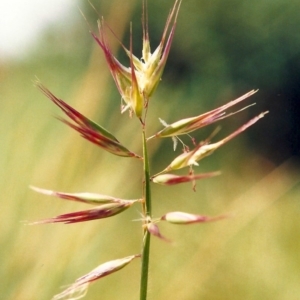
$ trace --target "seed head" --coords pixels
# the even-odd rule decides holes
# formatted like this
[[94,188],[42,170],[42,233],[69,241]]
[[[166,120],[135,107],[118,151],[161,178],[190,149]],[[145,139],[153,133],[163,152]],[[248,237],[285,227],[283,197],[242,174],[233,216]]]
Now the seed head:
[[[137,117],[141,119],[143,107],[147,107],[149,99],[153,94],[160,81],[169,53],[175,31],[176,23],[177,18],[181,2],[181,0],[176,0],[167,20],[160,43],[152,54],[151,51],[148,28],[148,21],[146,0],[143,1],[143,36],[142,59],[138,59],[132,52],[132,30],[130,30],[130,46],[129,50],[120,42],[122,47],[129,58],[130,62],[129,68],[122,65],[112,53],[105,36],[105,24],[103,19],[98,22],[99,26],[99,38],[93,32],[92,35],[104,53],[107,62],[113,78],[120,94],[125,103],[125,107],[122,109],[122,113],[128,109],[134,112]],[[170,25],[173,19],[173,23],[168,38],[167,36]]]
[[88,210],[80,211],[64,214],[51,218],[33,222],[29,225],[43,224],[52,223],[63,223],[68,224],[82,222],[99,219],[107,218],[118,214],[122,212],[131,206],[135,201],[126,201],[124,200],[116,203],[108,203]]
[[152,180],[155,184],[156,183],[164,185],[174,185],[182,183],[191,182],[202,179],[207,178],[208,178],[219,175],[221,173],[219,172],[212,172],[208,173],[199,174],[187,175],[183,176],[172,174],[163,174],[152,177]]
[[[50,196],[59,197],[59,198],[69,200],[81,202],[89,204],[100,205],[98,204],[115,203],[119,203],[123,201],[130,201],[106,195],[93,193],[70,193],[60,192],[49,190],[39,188],[32,186],[30,186],[31,189],[42,194]],[[132,201],[140,201],[138,200],[131,200]]]
[[77,279],[74,283],[61,293],[54,296],[53,300],[72,299],[78,299],[82,298],[86,294],[89,284],[101,278],[111,274],[123,268],[127,265],[134,259],[141,256],[138,254],[136,255],[132,255],[127,257],[106,262],[100,265],[96,268],[90,272],[83,276]]
[[161,217],[161,220],[163,220],[173,224],[186,224],[201,223],[215,221],[222,219],[224,219],[226,216],[223,215],[214,217],[205,216],[201,215],[191,214],[184,212],[170,212]]
[[101,126],[84,116],[62,100],[53,95],[50,91],[39,82],[37,82],[36,85],[43,93],[46,96],[62,110],[73,122],[63,119],[59,119],[63,122],[81,134],[81,136],[105,150],[111,153],[119,156],[128,157],[135,157],[141,159],[140,156],[130,151],[118,141],[116,137],[107,130]]
[[165,128],[147,139],[149,140],[155,137],[163,138],[168,137],[172,137],[189,133],[203,127],[211,124],[228,117],[240,111],[235,112],[227,114],[225,114],[225,110],[235,105],[244,100],[252,95],[258,91],[256,90],[252,90],[244,95],[218,108],[208,112],[195,117],[192,117],[180,120],[171,124],[166,124],[166,128]]
[[222,140],[218,142],[210,144],[205,144],[201,143],[191,151],[183,153],[175,158],[168,167],[156,175],[164,174],[169,171],[174,170],[180,169],[185,167],[189,167],[194,165],[198,165],[198,161],[211,154],[217,149],[251,126],[269,112],[263,112],[249,121],[234,132]]

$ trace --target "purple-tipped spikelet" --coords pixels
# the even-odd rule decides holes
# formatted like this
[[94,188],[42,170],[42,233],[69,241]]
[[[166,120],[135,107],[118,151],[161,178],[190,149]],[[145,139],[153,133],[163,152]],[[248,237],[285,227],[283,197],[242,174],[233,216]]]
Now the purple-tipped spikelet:
[[187,175],[183,175],[183,176],[172,174],[163,174],[155,176],[152,177],[152,182],[159,184],[166,185],[174,185],[182,183],[191,182],[195,182],[193,181],[208,178],[215,176],[220,175],[220,172],[212,172],[208,173],[199,174]]
[[100,219],[106,218],[117,215],[127,209],[132,205],[133,205],[134,201],[127,201],[123,200],[115,203],[109,203],[98,206],[92,209],[64,214],[51,218],[41,220],[30,223],[32,225],[40,224],[55,223],[63,223],[68,224]]
[[169,125],[165,128],[154,135],[148,138],[148,140],[159,137],[160,138],[176,136],[186,134],[201,128],[233,115],[234,114],[241,111],[241,110],[232,113],[226,114],[225,110],[235,105],[253,95],[258,90],[252,90],[244,95],[218,108],[208,112],[195,117],[185,118],[187,119],[182,119]]
[[132,200],[127,200],[105,195],[94,193],[68,193],[55,191],[44,189],[39,188],[31,186],[31,189],[35,191],[45,195],[57,197],[63,199],[92,204],[96,205],[110,203],[120,203],[126,201],[136,202],[137,201],[142,201],[138,199]]
[[62,100],[53,95],[50,91],[39,82],[37,82],[36,85],[43,93],[46,96],[62,110],[74,123],[68,121],[64,119],[61,119],[63,122],[80,133],[82,137],[99,146],[103,149],[111,153],[119,156],[128,157],[132,157],[141,158],[140,156],[130,151],[125,147],[109,132],[101,126],[92,121],[84,116]]
[[127,265],[134,259],[140,257],[140,253],[136,255],[133,255],[119,259],[109,261],[100,265],[96,268],[90,272],[83,276],[79,278],[71,285],[67,289],[53,297],[53,300],[70,299],[79,299],[85,296],[89,285],[93,282],[101,278],[111,274],[123,268]]
[[181,225],[187,224],[202,223],[215,221],[223,219],[229,216],[223,215],[212,217],[200,215],[192,214],[184,212],[169,212],[160,218],[160,220],[170,222],[168,223],[177,224],[183,224]]

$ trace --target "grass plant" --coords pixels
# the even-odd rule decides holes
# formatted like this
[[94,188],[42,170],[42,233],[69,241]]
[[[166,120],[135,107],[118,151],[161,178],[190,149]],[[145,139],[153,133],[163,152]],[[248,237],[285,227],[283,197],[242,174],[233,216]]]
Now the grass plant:
[[[72,106],[85,115],[92,116],[100,120],[106,120],[105,127],[110,129],[131,150],[144,157],[141,140],[144,122],[151,138],[146,144],[151,168],[156,172],[150,172],[153,215],[150,220],[141,215],[143,202],[138,201],[131,208],[116,216],[102,221],[81,223],[65,226],[24,226],[19,220],[35,220],[43,216],[60,215],[62,210],[71,211],[86,210],[84,203],[43,199],[27,189],[29,182],[35,186],[72,191],[89,190],[93,193],[101,192],[114,198],[119,197],[143,199],[142,189],[145,184],[145,168],[142,159],[118,157],[106,152],[83,140],[47,117],[48,103],[37,98],[36,91],[28,90],[26,78],[27,70],[15,75],[19,77],[18,89],[9,89],[9,80],[4,80],[1,85],[2,97],[12,100],[2,102],[1,118],[4,122],[0,130],[2,139],[1,148],[2,179],[1,184],[2,197],[8,201],[2,206],[1,233],[0,237],[2,262],[0,269],[2,286],[1,297],[16,300],[50,299],[59,287],[72,281],[83,273],[87,273],[101,262],[110,261],[135,254],[140,255],[142,235],[152,230],[148,224],[174,211],[199,212],[199,208],[213,216],[234,213],[233,218],[203,226],[171,227],[163,222],[156,223],[172,244],[154,238],[151,244],[150,273],[147,291],[150,299],[250,299],[297,299],[299,292],[299,245],[295,237],[299,236],[297,195],[299,184],[299,175],[294,169],[294,161],[288,161],[278,169],[243,149],[246,158],[242,159],[223,175],[198,183],[198,191],[195,193],[185,185],[161,186],[153,183],[156,174],[167,168],[175,156],[170,148],[170,159],[158,166],[151,158],[157,154],[159,138],[154,136],[163,129],[159,122],[153,122],[151,114],[168,120],[174,120],[169,108],[154,97],[149,103],[149,110],[146,121],[143,113],[142,123],[134,113],[131,120],[105,114],[110,111],[110,94],[109,79],[99,61],[99,48],[93,52],[86,74],[82,79],[70,78],[75,84],[70,92],[58,85],[56,76],[46,81],[48,86],[55,86],[56,93],[72,99]],[[97,299],[100,294],[103,299],[138,299],[139,269],[134,261],[125,268],[130,276],[123,272],[107,277],[100,283],[91,285],[86,299]],[[190,180],[189,166],[185,166],[188,174],[179,172],[175,174]],[[128,22],[124,15],[111,15],[121,22]],[[65,75],[58,66],[52,73]],[[171,88],[165,96],[176,98]],[[117,36],[123,35],[114,27]],[[229,156],[223,156],[223,161],[228,161]],[[133,219],[142,219],[137,222],[129,222]],[[214,158],[219,159],[219,154],[215,153]],[[111,50],[116,48],[110,42]],[[194,145],[190,142],[191,152]]]
[[[129,67],[122,65],[113,54],[106,37],[108,29],[113,33],[112,29],[102,19],[98,22],[99,36],[91,31],[92,36],[102,50],[111,73],[121,97],[121,114],[129,110],[129,116],[139,121],[142,144],[142,155],[135,153],[117,139],[115,135],[102,126],[89,119],[64,101],[58,98],[39,81],[35,83],[43,94],[47,97],[63,111],[67,117],[59,119],[76,131],[85,139],[114,155],[129,159],[141,160],[143,168],[142,187],[142,194],[134,199],[124,199],[117,197],[94,193],[76,193],[60,192],[33,187],[32,189],[45,195],[58,197],[62,199],[97,205],[91,209],[72,212],[34,222],[30,224],[63,223],[68,224],[108,218],[119,214],[137,204],[141,205],[142,239],[141,252],[124,257],[107,261],[81,277],[62,292],[56,295],[53,299],[78,299],[84,297],[90,284],[99,279],[120,270],[137,258],[141,258],[140,295],[140,300],[147,300],[151,235],[167,242],[171,241],[159,232],[158,223],[164,221],[173,224],[179,224],[183,225],[208,222],[222,219],[226,216],[212,217],[180,211],[167,212],[157,219],[152,217],[152,207],[151,184],[174,185],[191,182],[194,192],[196,188],[196,180],[216,176],[218,172],[195,174],[193,167],[199,166],[198,162],[238,135],[263,117],[267,112],[262,113],[252,119],[228,136],[215,143],[211,143],[209,137],[204,141],[197,141],[189,135],[194,131],[228,117],[246,108],[226,114],[226,110],[245,100],[256,92],[254,90],[220,107],[200,115],[180,120],[170,124],[160,119],[165,128],[149,137],[146,136],[150,126],[147,121],[147,112],[153,100],[151,99],[161,79],[167,61],[175,31],[181,0],[176,0],[167,19],[160,43],[154,51],[151,50],[148,23],[147,1],[143,1],[143,12],[142,17],[143,35],[142,58],[140,59],[133,54],[132,35],[132,28],[130,32],[130,45],[128,50],[121,42],[122,47],[129,59]],[[174,152],[180,142],[183,153],[176,156],[167,166],[155,175],[151,175],[150,170],[148,151],[148,141],[158,138],[172,138]],[[188,175],[177,175],[173,172],[183,168],[188,168]],[[192,146],[187,145],[180,136],[186,135],[191,138]]]

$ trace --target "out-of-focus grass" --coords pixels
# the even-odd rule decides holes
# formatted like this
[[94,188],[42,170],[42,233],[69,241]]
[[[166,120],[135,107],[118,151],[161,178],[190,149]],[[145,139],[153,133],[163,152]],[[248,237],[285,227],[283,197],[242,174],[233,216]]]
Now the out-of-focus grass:
[[[83,205],[38,195],[27,188],[30,184],[45,188],[71,192],[90,191],[127,198],[138,197],[141,192],[141,166],[139,161],[115,157],[88,143],[51,116],[61,113],[29,84],[36,74],[54,94],[75,106],[78,110],[103,124],[131,149],[140,152],[140,135],[138,122],[118,114],[118,107],[112,110],[111,105],[113,91],[112,80],[98,49],[92,54],[86,69],[69,72],[69,63],[62,59],[54,64],[42,63],[38,75],[31,65],[3,67],[1,71],[0,181],[1,197],[0,265],[1,299],[22,300],[49,299],[60,291],[60,287],[73,281],[102,262],[140,252],[141,232],[139,222],[130,221],[141,216],[134,208],[111,219],[70,225],[59,224],[35,226],[27,226],[23,222],[54,216],[58,214],[87,208]],[[213,215],[232,212],[231,218],[216,223],[181,227],[161,224],[161,232],[175,242],[168,244],[153,238],[151,254],[149,299],[279,299],[298,299],[300,274],[299,176],[291,161],[277,169],[266,160],[246,151],[240,137],[203,162],[199,170],[220,168],[223,172],[222,176],[199,182],[195,194],[188,184],[174,187],[153,186],[153,204],[155,217],[176,210]],[[123,270],[92,285],[85,299],[138,299],[140,261],[136,260]],[[171,119],[181,111],[178,105],[182,99],[187,110],[186,98],[178,90],[165,87],[158,91],[161,98],[155,98],[150,102],[149,121],[153,122],[152,133],[160,126],[157,117]],[[153,157],[153,171],[165,167],[173,156],[171,141],[164,141],[164,147],[159,146],[159,141],[154,141],[149,149]],[[119,20],[114,29],[119,37],[129,14],[111,15],[111,19]],[[176,104],[169,108],[170,98]],[[113,115],[106,116],[113,110]]]

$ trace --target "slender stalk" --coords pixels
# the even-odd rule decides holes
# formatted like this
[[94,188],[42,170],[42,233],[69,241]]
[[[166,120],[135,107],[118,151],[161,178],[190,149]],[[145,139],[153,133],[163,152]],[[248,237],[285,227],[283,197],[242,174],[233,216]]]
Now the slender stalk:
[[147,298],[148,275],[149,260],[150,240],[150,235],[147,230],[144,233],[143,243],[142,258],[141,272],[140,285],[140,300],[146,300]]
[[151,196],[150,181],[150,177],[149,162],[147,150],[147,144],[145,134],[145,130],[144,128],[142,133],[143,137],[143,153],[144,173],[144,185],[145,191],[144,189],[145,205],[145,213],[147,217],[151,217]]
[[[145,128],[143,128],[142,138],[143,144],[143,155],[144,165],[143,163],[144,171],[144,198],[143,209],[145,221],[144,219],[144,226],[151,218],[151,198],[150,179],[149,162],[148,157],[146,140],[145,133]],[[140,300],[146,300],[147,298],[148,273],[149,263],[150,239],[150,235],[145,227],[143,234],[143,241],[141,269],[140,290]]]

